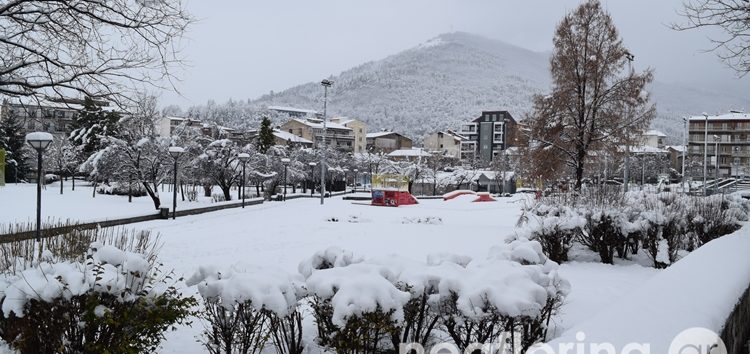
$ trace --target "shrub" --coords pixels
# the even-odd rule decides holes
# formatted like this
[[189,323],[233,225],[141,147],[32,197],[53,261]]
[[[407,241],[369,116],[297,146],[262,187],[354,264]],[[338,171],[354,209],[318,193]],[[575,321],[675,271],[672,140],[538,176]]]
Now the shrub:
[[107,184],[99,184],[97,187],[97,193],[109,195],[128,196],[129,194],[135,197],[141,197],[147,195],[146,191],[143,186],[139,183],[132,183],[110,182]]
[[213,194],[211,195],[212,199],[212,202],[217,203],[226,201],[226,199],[224,195],[222,194]]
[[1,301],[3,313],[0,319],[0,337],[21,353],[55,352],[96,353],[106,352],[115,353],[148,352],[156,350],[163,337],[163,333],[174,325],[184,323],[192,315],[191,308],[195,303],[194,299],[182,297],[174,285],[174,274],[162,272],[156,263],[146,255],[120,249],[100,242],[93,242],[86,253],[84,262],[60,259],[47,250],[29,266],[9,270],[0,284],[3,296]]
[[529,210],[524,211],[521,222],[524,226],[518,231],[519,236],[538,241],[541,245],[544,252],[552,261],[560,263],[568,260],[568,253],[585,224],[586,220],[570,207],[553,204],[538,203]]

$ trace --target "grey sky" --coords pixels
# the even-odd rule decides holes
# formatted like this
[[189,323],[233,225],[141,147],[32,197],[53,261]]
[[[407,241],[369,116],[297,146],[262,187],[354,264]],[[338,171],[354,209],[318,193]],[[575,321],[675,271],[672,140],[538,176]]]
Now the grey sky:
[[[298,84],[317,80],[371,60],[376,60],[412,47],[442,33],[464,31],[507,42],[537,51],[551,50],[554,28],[564,14],[575,8],[579,2],[575,0],[336,0],[284,0],[262,1],[232,0],[189,0],[186,7],[200,20],[188,32],[184,53],[189,63],[177,86],[184,98],[170,92],[161,96],[162,104],[177,104],[183,106],[205,103],[209,98],[221,103],[229,98],[240,99],[255,98],[272,90],[279,91]],[[705,86],[750,90],[750,78],[738,79],[711,53],[703,53],[710,45],[707,31],[674,32],[665,25],[682,19],[677,15],[682,0],[604,0],[605,5],[612,15],[626,44],[636,56],[637,67],[654,67],[657,80],[665,82],[682,82]]]

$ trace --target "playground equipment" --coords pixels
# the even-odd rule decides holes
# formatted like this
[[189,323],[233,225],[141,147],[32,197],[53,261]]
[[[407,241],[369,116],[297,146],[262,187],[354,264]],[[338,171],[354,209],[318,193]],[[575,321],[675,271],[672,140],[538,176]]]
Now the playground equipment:
[[456,191],[449,192],[443,195],[443,200],[445,201],[450,200],[462,195],[476,195],[476,192],[469,190],[454,190]]
[[487,192],[481,192],[477,193],[478,198],[473,201],[474,202],[492,202],[497,201]]
[[388,206],[397,207],[400,205],[410,205],[419,203],[408,191],[409,180],[407,176],[392,174],[379,174],[372,177],[372,205],[381,206]]

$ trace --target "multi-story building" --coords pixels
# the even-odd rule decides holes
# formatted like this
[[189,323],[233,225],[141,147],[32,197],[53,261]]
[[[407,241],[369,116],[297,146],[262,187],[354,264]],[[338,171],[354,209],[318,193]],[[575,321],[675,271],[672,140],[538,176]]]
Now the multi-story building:
[[268,109],[282,114],[285,114],[292,118],[300,118],[313,117],[319,114],[313,110],[296,108],[292,107],[276,106],[269,106]]
[[452,130],[448,130],[444,131],[441,131],[430,134],[425,138],[424,143],[425,149],[431,152],[441,154],[444,156],[459,159],[461,158],[461,142],[462,142],[468,139],[466,137]]
[[330,119],[331,122],[340,124],[353,130],[354,138],[355,138],[354,143],[353,152],[358,153],[362,153],[366,152],[367,142],[367,127],[365,123],[358,120],[344,117],[338,117]]
[[366,138],[367,142],[367,152],[382,152],[387,154],[396,150],[400,150],[411,149],[413,145],[413,141],[409,138],[401,134],[390,131],[382,131],[380,132],[368,133]]
[[461,142],[460,151],[461,160],[478,160],[486,164],[490,163],[494,158],[498,154],[512,145],[513,137],[517,123],[510,113],[506,111],[483,111],[481,115],[469,123],[465,123],[461,128],[459,134],[467,138]]
[[192,129],[198,132],[203,136],[213,139],[229,139],[236,142],[241,145],[247,144],[257,135],[257,131],[239,131],[233,128],[226,127],[215,124],[207,123],[195,119],[180,117],[166,116],[157,120],[156,125],[156,129],[158,136],[167,137],[181,134],[181,129]]
[[311,141],[318,147],[322,146],[324,136],[326,145],[335,147],[343,151],[353,152],[355,145],[355,135],[353,129],[339,123],[331,122],[327,122],[325,126],[326,133],[324,134],[324,125],[322,119],[314,118],[301,119],[295,118],[288,121],[281,126],[279,130],[287,132]]
[[720,177],[747,175],[750,158],[750,114],[732,110],[730,113],[718,115],[693,116],[689,120],[689,136],[688,153],[695,160],[703,161],[704,152],[707,152],[708,161],[707,166],[708,176],[715,176],[717,166]]
[[657,130],[653,130],[644,131],[641,135],[641,145],[661,149],[665,148],[665,140],[667,135]]
[[[10,100],[7,99],[3,101],[0,111],[0,120],[12,114],[23,123],[23,127],[27,132],[38,131],[42,131],[50,133],[57,137],[66,139],[71,129],[71,125],[74,119],[84,107],[84,101],[76,99],[54,100],[50,99],[37,101],[33,100]],[[95,101],[95,103],[101,107],[105,111],[114,109],[106,102]]]

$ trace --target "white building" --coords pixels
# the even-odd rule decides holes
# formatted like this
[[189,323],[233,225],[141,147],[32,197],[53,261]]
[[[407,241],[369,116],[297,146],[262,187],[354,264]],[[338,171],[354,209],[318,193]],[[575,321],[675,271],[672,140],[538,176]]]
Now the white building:
[[447,130],[445,131],[441,131],[430,134],[424,139],[424,143],[425,149],[431,152],[458,159],[461,159],[461,143],[468,140],[466,139],[468,138],[452,130]]

